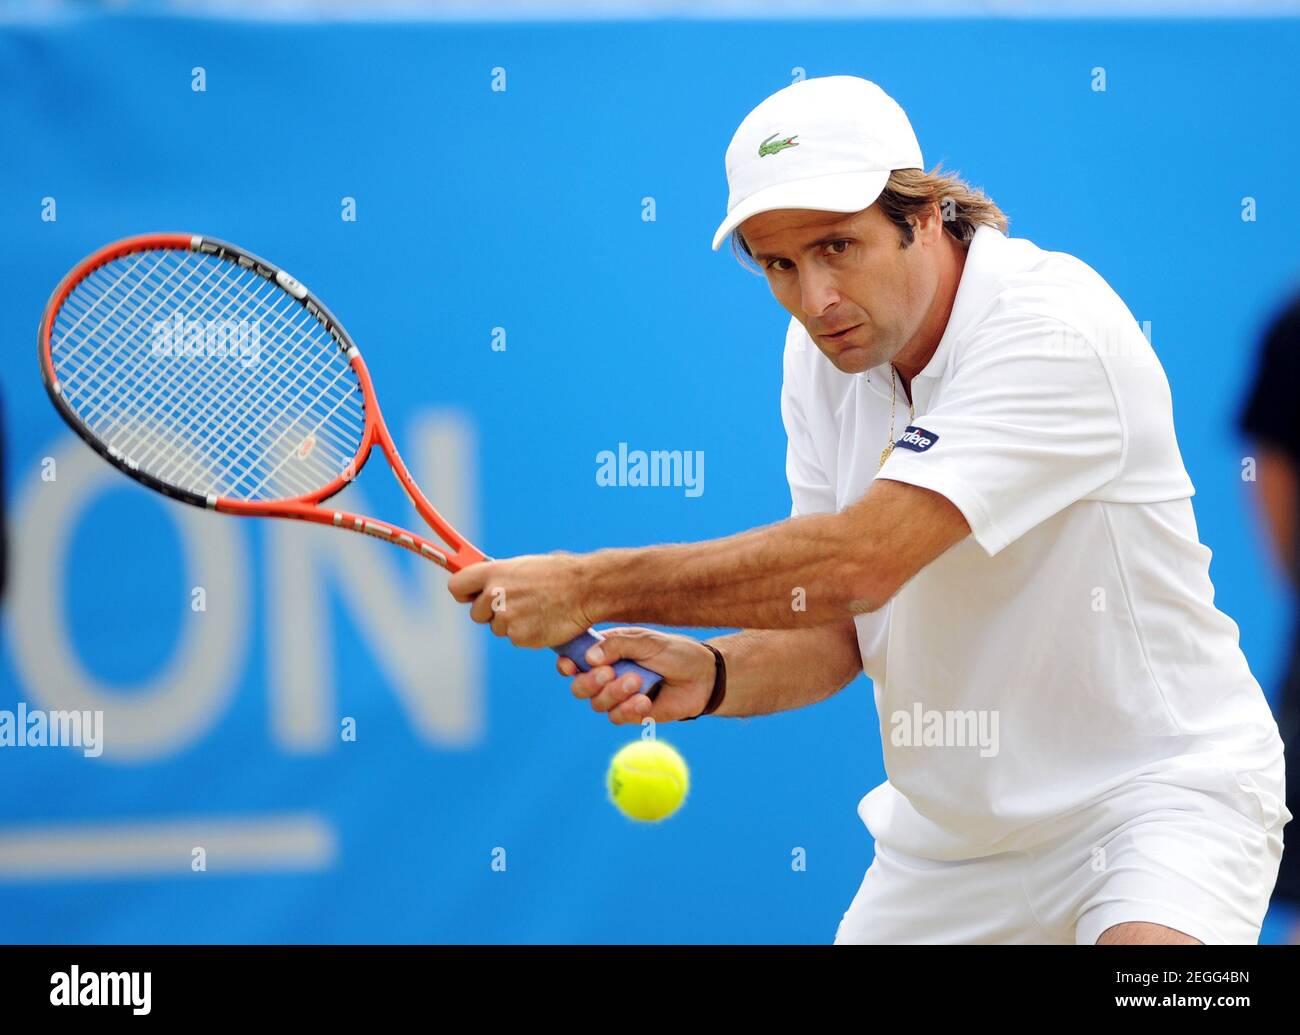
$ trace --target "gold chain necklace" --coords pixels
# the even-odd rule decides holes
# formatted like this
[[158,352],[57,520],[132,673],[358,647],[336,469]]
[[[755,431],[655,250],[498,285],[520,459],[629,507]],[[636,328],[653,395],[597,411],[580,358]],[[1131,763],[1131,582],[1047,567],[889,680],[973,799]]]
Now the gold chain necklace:
[[[896,370],[891,362],[891,415],[889,435],[887,445],[881,452],[878,470],[882,468],[894,449],[895,437],[895,419],[897,380]],[[914,419],[914,406],[909,396],[909,427]]]

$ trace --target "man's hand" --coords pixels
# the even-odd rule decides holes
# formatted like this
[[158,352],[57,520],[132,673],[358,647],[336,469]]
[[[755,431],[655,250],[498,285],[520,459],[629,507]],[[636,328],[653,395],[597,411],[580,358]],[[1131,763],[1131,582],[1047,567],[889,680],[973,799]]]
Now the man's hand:
[[496,635],[508,637],[514,645],[524,647],[547,647],[560,645],[587,631],[591,625],[583,611],[583,599],[586,583],[585,572],[579,556],[559,552],[547,555],[530,555],[504,560],[486,561],[466,567],[449,579],[448,589],[459,603],[472,603],[470,614],[475,623],[489,624]]
[[[560,657],[556,667],[562,675],[574,677],[571,690],[576,698],[589,700],[594,711],[606,713],[613,724],[638,724],[647,716],[658,722],[676,721],[697,716],[706,706],[712,693],[716,669],[714,654],[699,641],[683,635],[663,633],[643,628],[617,628],[601,632],[603,641],[589,650],[587,660],[593,669],[580,675],[574,661]],[[654,702],[640,692],[640,677],[632,674],[615,680],[612,664],[621,659],[633,660],[664,678]]]

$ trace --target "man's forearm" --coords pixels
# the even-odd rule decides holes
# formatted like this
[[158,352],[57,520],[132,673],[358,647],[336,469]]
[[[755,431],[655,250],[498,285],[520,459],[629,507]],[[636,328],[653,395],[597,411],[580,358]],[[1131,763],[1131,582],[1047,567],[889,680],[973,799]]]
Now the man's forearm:
[[585,596],[590,621],[646,622],[666,625],[741,627],[749,629],[790,629],[815,627],[868,611],[884,602],[867,600],[862,593],[870,583],[872,550],[870,542],[851,542],[851,529],[843,514],[800,517],[725,538],[698,543],[600,551],[581,558],[587,581]]
[[861,671],[862,665],[854,622],[850,619],[809,629],[787,630],[747,630],[705,641],[723,653],[727,668],[727,690],[722,705],[714,715],[734,717],[768,714],[807,706],[832,695],[841,689]]

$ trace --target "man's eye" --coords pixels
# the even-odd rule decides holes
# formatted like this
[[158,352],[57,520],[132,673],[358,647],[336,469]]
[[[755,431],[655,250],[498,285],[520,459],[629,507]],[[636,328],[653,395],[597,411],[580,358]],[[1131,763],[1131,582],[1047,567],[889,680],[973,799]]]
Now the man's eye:
[[782,272],[789,268],[789,267],[778,265],[782,263],[789,263],[788,259],[780,258],[778,259],[774,259],[769,262],[767,268],[773,271]]
[[851,243],[849,240],[837,240],[829,243],[828,247],[830,247],[834,254],[844,254]]

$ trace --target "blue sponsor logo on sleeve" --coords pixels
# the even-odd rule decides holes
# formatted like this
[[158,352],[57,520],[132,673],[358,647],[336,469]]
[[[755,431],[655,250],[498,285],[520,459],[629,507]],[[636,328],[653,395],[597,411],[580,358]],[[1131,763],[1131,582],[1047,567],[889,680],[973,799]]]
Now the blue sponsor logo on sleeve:
[[938,435],[918,426],[909,426],[895,444],[896,446],[918,452],[926,452],[938,439]]

